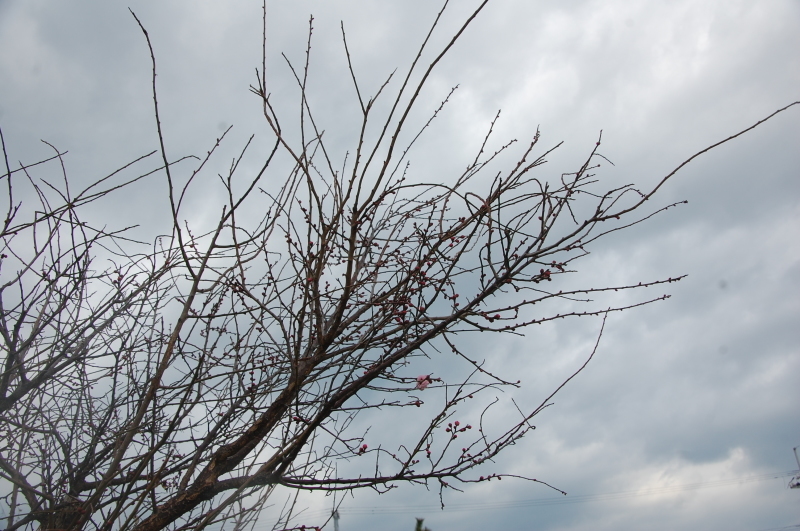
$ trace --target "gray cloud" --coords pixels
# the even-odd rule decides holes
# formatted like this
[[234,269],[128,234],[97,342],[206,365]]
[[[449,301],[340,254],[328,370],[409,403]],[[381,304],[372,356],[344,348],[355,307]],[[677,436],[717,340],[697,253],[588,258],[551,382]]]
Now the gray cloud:
[[[431,529],[539,528],[556,530],[710,529],[758,530],[797,523],[796,496],[780,478],[720,485],[721,480],[779,474],[795,467],[790,448],[800,444],[800,351],[800,248],[795,241],[800,228],[800,128],[796,109],[688,165],[659,193],[654,207],[688,198],[689,203],[599,243],[570,283],[629,283],[687,274],[685,281],[652,292],[674,295],[665,302],[610,317],[596,358],[537,420],[537,430],[489,468],[536,477],[585,500],[569,504],[532,504],[529,500],[564,498],[540,485],[508,480],[466,486],[463,494],[448,493],[444,512],[433,492],[405,486],[383,497],[363,492],[343,504],[341,529],[411,529],[414,516],[424,516]],[[491,3],[425,88],[417,123],[457,84],[461,84],[450,105],[410,158],[416,178],[445,178],[473,153],[496,110],[503,109],[496,142],[513,137],[527,139],[540,124],[545,145],[567,141],[540,172],[550,178],[577,169],[603,129],[603,153],[616,164],[598,169],[606,187],[633,181],[646,189],[696,151],[751,124],[800,96],[800,4],[793,2],[530,2],[520,0]],[[14,158],[29,162],[46,153],[41,137],[68,151],[70,176],[89,181],[156,147],[149,89],[149,58],[143,37],[123,4],[96,1],[76,3],[17,0],[0,5],[0,122]],[[221,168],[252,132],[260,150],[270,140],[256,100],[247,90],[260,60],[260,5],[253,2],[133,2],[131,6],[150,31],[158,59],[160,96],[169,152],[174,157],[208,150],[224,125],[235,124]],[[269,81],[288,124],[297,111],[296,93],[279,52],[302,62],[309,13],[315,16],[311,97],[339,161],[347,149],[357,107],[339,36],[339,21],[344,19],[355,67],[366,92],[373,92],[393,69],[407,65],[436,11],[426,2],[328,2],[319,0],[269,5]],[[493,367],[510,369],[527,385],[513,396],[519,403],[538,403],[589,354],[600,325],[597,319],[569,321],[533,328],[525,338],[467,338]],[[150,199],[161,183],[153,177],[151,191],[119,202],[113,213],[120,225],[164,210]],[[461,2],[453,7],[436,39],[440,45],[471,6]],[[311,511],[327,511],[331,500],[310,497]],[[194,197],[199,219],[214,198]],[[497,420],[515,413],[508,407],[497,412]]]

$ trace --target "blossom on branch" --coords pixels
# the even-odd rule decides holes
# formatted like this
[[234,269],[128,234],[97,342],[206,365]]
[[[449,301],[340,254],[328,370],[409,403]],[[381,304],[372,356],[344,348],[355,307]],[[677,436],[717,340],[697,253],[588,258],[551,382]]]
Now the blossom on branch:
[[432,382],[430,375],[421,375],[417,377],[417,383],[414,389],[422,390],[426,389]]

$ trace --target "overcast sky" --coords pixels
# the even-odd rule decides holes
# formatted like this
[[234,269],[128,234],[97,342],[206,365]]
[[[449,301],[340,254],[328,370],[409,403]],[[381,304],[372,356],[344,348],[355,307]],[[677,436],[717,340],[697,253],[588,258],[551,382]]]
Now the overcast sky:
[[[404,486],[384,496],[362,491],[342,504],[340,530],[410,530],[419,515],[433,531],[501,529],[583,530],[688,529],[754,531],[800,524],[800,490],[788,491],[786,473],[796,468],[792,450],[800,441],[800,105],[690,164],[661,191],[658,206],[685,199],[689,203],[599,244],[580,269],[586,284],[632,283],[687,274],[685,281],[667,288],[672,298],[659,304],[610,316],[596,358],[537,420],[537,430],[501,458],[492,470],[539,478],[569,493],[566,498],[535,484],[512,480],[468,486],[463,494],[449,494],[445,511],[437,509],[437,496],[419,487]],[[463,166],[492,117],[502,108],[498,137],[527,139],[539,126],[546,146],[566,141],[543,170],[549,178],[577,169],[603,129],[603,154],[615,163],[601,173],[606,182],[651,186],[691,154],[746,127],[800,97],[800,1],[570,1],[492,0],[441,66],[422,95],[421,118],[456,85],[460,87],[423,147],[412,155],[412,166],[424,176],[447,179],[447,169]],[[49,153],[41,138],[68,152],[68,171],[75,181],[97,177],[158,146],[151,110],[149,57],[144,39],[127,8],[132,7],[150,32],[159,65],[159,97],[168,150],[172,157],[207,151],[222,129],[233,124],[230,158],[252,132],[265,146],[270,137],[256,97],[247,92],[261,59],[261,6],[256,0],[144,2],[0,0],[0,122],[12,159],[31,162]],[[310,94],[339,157],[352,146],[351,132],[359,117],[340,39],[339,24],[344,21],[355,70],[370,94],[394,68],[406,69],[438,8],[433,2],[412,0],[286,0],[268,5],[267,55],[270,86],[277,98],[288,98],[293,84],[279,53],[301,62],[310,14],[315,15]],[[529,405],[543,398],[588,355],[601,322],[595,320],[536,327],[526,337],[473,343],[491,366],[513,368],[525,386],[514,398]],[[122,200],[105,214],[115,223],[158,219],[157,180],[152,191]],[[439,47],[478,1],[456,0],[435,40]],[[330,501],[311,498],[305,524],[321,523]],[[198,218],[202,218],[203,198],[197,198]]]

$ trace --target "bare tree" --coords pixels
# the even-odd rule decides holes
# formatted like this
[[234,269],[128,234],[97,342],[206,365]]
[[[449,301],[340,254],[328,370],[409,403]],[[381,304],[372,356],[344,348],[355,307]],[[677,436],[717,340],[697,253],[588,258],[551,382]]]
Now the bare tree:
[[[12,167],[3,141],[6,214],[1,233],[0,326],[3,361],[0,377],[0,473],[9,529],[198,529],[223,523],[238,529],[250,524],[276,489],[338,491],[370,488],[383,492],[402,482],[432,485],[440,491],[504,476],[499,472],[473,472],[533,429],[531,421],[572,376],[541,403],[519,408],[519,418],[500,430],[488,428],[482,414],[471,420],[458,417],[465,402],[485,398],[484,415],[493,403],[487,392],[520,385],[517,379],[494,373],[458,339],[471,332],[520,334],[530,325],[573,316],[598,316],[662,300],[669,295],[644,296],[636,303],[610,307],[594,299],[618,290],[643,290],[677,281],[680,277],[568,289],[563,281],[600,237],[642,222],[673,204],[643,211],[662,184],[695,157],[754,128],[793,103],[743,131],[693,155],[646,192],[629,185],[607,190],[593,173],[601,158],[599,138],[577,170],[549,180],[536,175],[551,149],[539,149],[539,131],[521,148],[513,141],[490,150],[493,120],[476,154],[461,173],[435,183],[414,182],[407,175],[407,153],[448,100],[401,145],[401,133],[413,127],[408,117],[432,71],[482,10],[484,1],[429,64],[420,61],[445,9],[440,11],[398,89],[388,80],[367,100],[350,65],[360,130],[345,161],[330,157],[308,96],[309,63],[289,70],[297,82],[300,109],[297,140],[285,132],[282,111],[271,104],[264,63],[252,88],[275,138],[257,173],[239,168],[250,141],[217,184],[226,199],[211,230],[193,229],[185,219],[185,197],[195,187],[210,187],[203,171],[226,135],[187,173],[168,157],[156,97],[156,62],[148,33],[140,22],[153,62],[153,99],[159,148],[75,193],[70,187],[62,151],[40,162]],[[127,228],[109,229],[83,219],[85,206],[110,200],[154,173],[165,176],[172,224],[147,244],[132,239]],[[364,441],[370,415],[399,414],[408,407],[427,417],[407,428],[404,440],[374,447]],[[437,357],[452,352],[464,365],[440,374],[416,374],[418,356]],[[267,189],[261,182],[282,157],[292,162],[278,189]],[[293,503],[287,505],[274,528],[292,530]],[[585,307],[556,314],[551,304],[566,300]],[[60,164],[60,181],[35,175]],[[374,110],[379,97],[390,98],[384,114]],[[343,25],[344,54],[350,59]],[[156,156],[160,162],[138,171]]]

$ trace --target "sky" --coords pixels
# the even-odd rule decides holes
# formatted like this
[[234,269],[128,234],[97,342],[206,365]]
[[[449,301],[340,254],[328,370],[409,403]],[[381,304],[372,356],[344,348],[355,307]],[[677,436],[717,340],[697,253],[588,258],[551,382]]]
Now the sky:
[[[658,192],[656,207],[684,200],[689,202],[599,243],[580,268],[580,279],[588,284],[628,283],[686,275],[685,281],[667,286],[670,300],[609,316],[596,356],[537,419],[537,429],[494,462],[492,471],[539,478],[569,493],[566,498],[536,483],[514,480],[467,485],[463,493],[448,493],[442,511],[435,492],[407,485],[380,496],[366,490],[344,500],[340,510],[341,531],[411,529],[417,515],[433,530],[533,529],[567,531],[691,529],[753,531],[800,526],[800,491],[787,489],[788,474],[797,467],[791,448],[800,445],[800,198],[800,109],[799,105],[692,162]],[[421,177],[442,179],[467,161],[497,110],[502,109],[496,137],[528,139],[538,127],[548,147],[564,141],[542,171],[550,179],[578,168],[602,132],[602,154],[614,163],[599,170],[605,182],[651,186],[694,153],[749,126],[800,97],[800,3],[796,1],[570,1],[492,0],[442,63],[422,93],[417,124],[456,86],[460,87],[410,160]],[[86,183],[157,147],[150,90],[150,59],[146,43],[128,8],[136,12],[151,36],[158,63],[159,100],[168,152],[174,156],[206,152],[224,129],[233,124],[228,161],[252,134],[266,146],[270,138],[257,98],[247,91],[261,62],[261,3],[252,0],[143,2],[0,0],[0,122],[11,159],[31,162],[49,154],[41,138],[66,151],[71,179]],[[353,143],[359,116],[341,42],[340,23],[344,23],[354,66],[364,91],[373,93],[392,70],[407,68],[439,5],[421,0],[294,0],[267,4],[268,83],[290,121],[293,81],[281,53],[299,65],[304,58],[309,16],[314,15],[309,94],[339,159]],[[586,359],[598,335],[600,320],[562,322],[533,329],[524,337],[476,339],[470,347],[492,367],[512,369],[524,385],[512,398],[521,403],[537,404]],[[142,232],[166,218],[154,182],[94,214],[117,224],[142,223]],[[432,48],[441,47],[479,2],[459,0],[447,9]],[[323,522],[331,500],[308,496],[304,524]],[[203,224],[210,198],[192,197],[196,223]],[[268,509],[256,529],[271,529]]]

